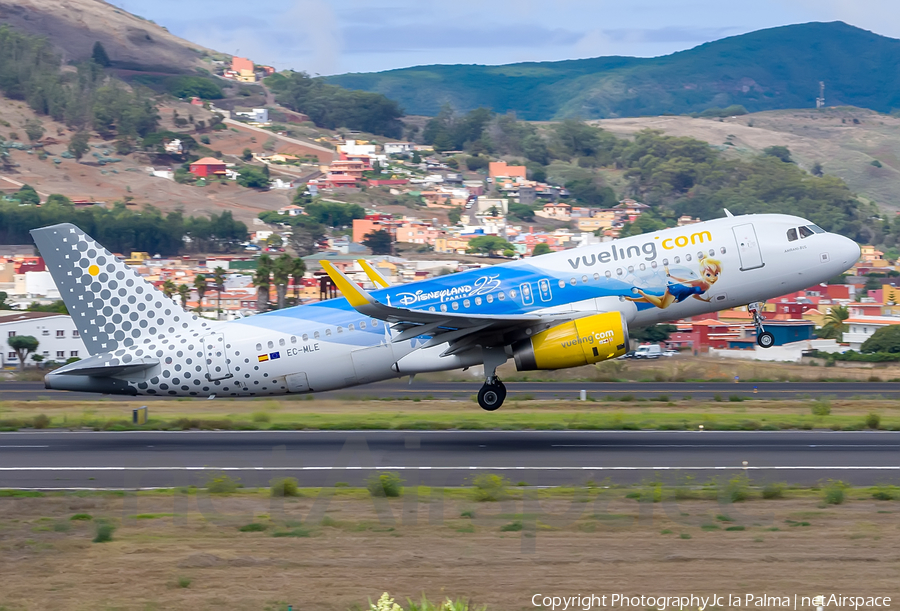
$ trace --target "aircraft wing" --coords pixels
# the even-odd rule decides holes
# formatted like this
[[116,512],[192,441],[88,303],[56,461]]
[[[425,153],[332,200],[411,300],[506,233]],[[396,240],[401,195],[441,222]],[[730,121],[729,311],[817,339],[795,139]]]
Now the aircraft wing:
[[390,323],[401,333],[393,338],[393,342],[403,341],[422,335],[431,335],[432,339],[422,346],[423,348],[445,343],[451,343],[445,355],[460,352],[478,343],[486,342],[490,345],[506,344],[505,335],[525,328],[549,324],[554,324],[577,317],[572,313],[551,316],[529,315],[484,315],[453,312],[432,312],[392,306],[381,303],[337,269],[328,261],[322,259],[321,264],[353,308],[361,314]]

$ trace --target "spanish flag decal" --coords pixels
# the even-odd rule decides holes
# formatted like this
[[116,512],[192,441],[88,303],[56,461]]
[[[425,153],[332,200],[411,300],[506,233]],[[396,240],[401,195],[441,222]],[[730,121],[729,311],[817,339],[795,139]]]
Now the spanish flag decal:
[[258,355],[258,362],[264,362],[269,360],[269,356],[268,354]]

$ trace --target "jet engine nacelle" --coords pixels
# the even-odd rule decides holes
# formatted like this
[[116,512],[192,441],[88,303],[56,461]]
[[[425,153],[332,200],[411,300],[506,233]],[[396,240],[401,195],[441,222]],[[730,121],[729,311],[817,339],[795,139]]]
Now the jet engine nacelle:
[[559,369],[586,365],[623,355],[627,352],[629,340],[627,324],[622,314],[617,311],[593,315],[552,327],[513,345],[513,353],[518,371]]

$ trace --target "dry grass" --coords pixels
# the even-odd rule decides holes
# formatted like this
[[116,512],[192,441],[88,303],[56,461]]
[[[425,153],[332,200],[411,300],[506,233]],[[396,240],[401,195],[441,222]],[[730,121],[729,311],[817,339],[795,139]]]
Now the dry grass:
[[[523,512],[521,502],[472,503],[466,491],[449,492],[442,506],[430,503],[423,492],[418,502],[402,499],[374,501],[356,490],[342,490],[323,508],[316,498],[278,499],[275,505],[263,490],[209,500],[218,515],[199,513],[196,494],[176,500],[171,494],[56,496],[44,498],[0,498],[0,572],[4,577],[0,603],[11,609],[279,609],[290,603],[297,609],[343,611],[387,590],[401,599],[426,593],[431,599],[464,596],[493,610],[529,609],[532,594],[616,593],[765,592],[784,595],[838,591],[897,596],[900,534],[897,524],[898,501],[873,501],[859,491],[851,492],[843,505],[821,509],[818,496],[794,492],[792,499],[750,502],[729,506],[698,500],[643,504],[625,497],[626,490],[592,491],[601,501],[582,503],[543,493],[540,517]],[[72,521],[69,531],[54,530],[53,525],[83,511],[112,520],[118,527],[111,543],[92,544],[92,524]],[[268,525],[263,532],[240,532],[250,522]],[[272,537],[272,532],[299,532],[301,536]],[[523,523],[522,531],[501,530],[512,523]],[[577,519],[563,520],[569,510]],[[726,531],[737,524],[746,529]]]

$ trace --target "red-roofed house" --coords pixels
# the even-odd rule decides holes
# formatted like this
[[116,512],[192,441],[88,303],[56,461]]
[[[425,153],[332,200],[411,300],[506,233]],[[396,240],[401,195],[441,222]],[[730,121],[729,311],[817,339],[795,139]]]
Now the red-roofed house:
[[224,161],[221,161],[211,157],[205,157],[190,164],[190,172],[199,177],[206,177],[216,175],[225,175],[226,169],[226,165]]

